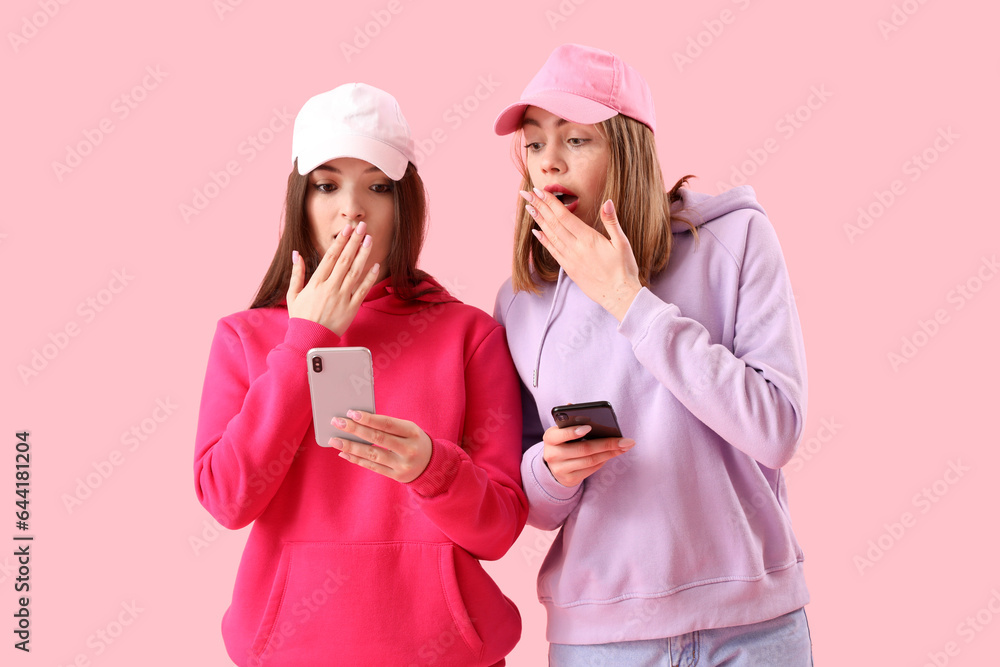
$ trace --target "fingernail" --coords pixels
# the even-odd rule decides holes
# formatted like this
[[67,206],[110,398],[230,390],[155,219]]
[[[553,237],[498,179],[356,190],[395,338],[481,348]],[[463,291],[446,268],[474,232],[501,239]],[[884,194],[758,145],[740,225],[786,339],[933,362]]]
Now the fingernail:
[[589,425],[583,425],[576,428],[574,432],[576,435],[580,436],[584,435],[590,431],[592,427]]
[[366,222],[363,221],[358,224],[356,231],[357,234],[363,235],[365,234],[367,226]]
[[350,223],[349,223],[341,230],[340,235],[346,237],[350,235],[352,229]]
[[346,426],[346,421],[343,419],[338,417],[334,417],[331,423],[338,428],[342,428]]
[[532,194],[526,191],[520,190],[519,195],[528,202],[532,202],[533,198]]
[[370,235],[366,235],[362,243],[362,246],[366,248],[370,246],[372,242],[371,236]]
[[333,447],[337,449],[343,449],[343,442],[339,439],[331,438],[328,444]]
[[530,230],[537,240],[539,240],[540,243],[540,238],[541,234],[539,230],[535,229]]
[[630,449],[636,445],[635,441],[631,439],[622,439],[619,444],[619,449],[626,451]]
[[356,421],[361,418],[361,413],[357,411],[353,410],[347,410],[347,417],[351,419]]
[[373,274],[377,274],[379,270],[379,264],[377,263],[375,264],[374,264],[371,270],[372,275]]
[[545,199],[545,192],[536,187],[535,188],[534,186],[533,191],[539,198],[543,200]]
[[534,207],[529,204],[528,203],[525,207],[528,212],[533,218],[537,218],[537,211]]
[[297,250],[293,250],[292,257],[292,261],[293,265],[297,264],[299,260],[299,254]]
[[615,212],[614,206],[612,201],[613,200],[609,199],[604,203],[603,208],[605,215],[609,216],[613,216]]

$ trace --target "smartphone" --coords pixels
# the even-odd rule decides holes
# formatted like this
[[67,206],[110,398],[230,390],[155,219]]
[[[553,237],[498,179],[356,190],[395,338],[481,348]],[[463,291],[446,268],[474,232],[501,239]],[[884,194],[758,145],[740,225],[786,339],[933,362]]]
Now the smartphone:
[[314,348],[309,350],[306,356],[315,435],[318,446],[329,447],[329,440],[333,437],[371,444],[355,435],[340,430],[331,424],[333,417],[345,417],[348,410],[354,409],[375,413],[372,357],[369,349],[364,347],[337,347],[333,348]]
[[557,426],[561,428],[577,426],[586,424],[591,426],[591,430],[581,438],[584,439],[591,439],[613,437],[623,437],[616,416],[610,403],[606,401],[562,405],[554,407],[551,412]]

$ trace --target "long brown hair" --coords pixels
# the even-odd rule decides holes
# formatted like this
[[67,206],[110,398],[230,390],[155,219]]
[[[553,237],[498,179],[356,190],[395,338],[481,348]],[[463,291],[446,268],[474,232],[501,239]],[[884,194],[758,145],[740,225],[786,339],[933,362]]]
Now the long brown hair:
[[[671,220],[676,219],[687,224],[697,239],[696,226],[682,216],[670,213],[671,204],[680,200],[679,190],[693,175],[685,175],[669,191],[665,191],[653,134],[647,126],[629,117],[619,114],[596,125],[609,143],[609,156],[606,180],[600,202],[612,199],[622,229],[630,243],[638,265],[640,282],[647,287],[652,277],[664,269],[668,263],[672,247]],[[559,264],[531,232],[534,222],[523,206],[523,201],[518,197],[512,273],[512,283],[515,291],[539,292],[538,279],[550,283],[558,277]],[[519,129],[515,134],[512,149],[514,158],[522,175],[521,190],[530,191],[534,187],[524,161],[523,152],[523,132]],[[604,227],[599,218],[594,221],[585,221],[603,233]]]
[[[415,287],[431,276],[415,267],[425,238],[427,205],[424,186],[414,164],[410,163],[401,180],[393,182],[394,222],[393,240],[385,264],[388,269],[394,294],[405,301],[443,290],[435,284],[418,292]],[[309,176],[298,174],[297,165],[293,165],[287,184],[283,216],[284,224],[274,256],[250,308],[274,307],[282,304],[286,298],[292,267],[292,251],[297,250],[305,265],[305,278],[307,282],[321,259],[312,241],[309,222],[305,207]]]

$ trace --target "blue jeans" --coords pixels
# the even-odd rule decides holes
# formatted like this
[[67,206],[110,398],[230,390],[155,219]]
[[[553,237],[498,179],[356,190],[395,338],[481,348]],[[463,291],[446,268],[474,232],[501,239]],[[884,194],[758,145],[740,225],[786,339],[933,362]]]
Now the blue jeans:
[[697,631],[669,638],[590,645],[549,644],[549,666],[554,667],[807,667],[813,666],[811,640],[804,608],[782,616],[755,624]]

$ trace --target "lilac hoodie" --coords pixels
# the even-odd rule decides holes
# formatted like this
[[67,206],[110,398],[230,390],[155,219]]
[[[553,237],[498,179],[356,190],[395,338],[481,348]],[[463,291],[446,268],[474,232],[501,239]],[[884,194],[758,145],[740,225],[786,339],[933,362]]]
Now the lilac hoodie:
[[[542,294],[513,293],[509,279],[499,290],[494,316],[506,327],[509,346],[522,383],[525,438],[522,478],[530,507],[528,523],[544,530],[560,529],[538,573],[538,595],[548,612],[547,640],[554,643],[589,644],[660,638],[699,630],[760,622],[800,608],[810,600],[803,575],[803,554],[792,531],[782,468],[792,457],[806,419],[806,367],[802,336],[791,286],[776,234],[749,185],[712,196],[681,190],[684,215],[699,228],[697,242],[685,224],[673,221],[673,250],[668,266],[640,291],[621,323],[585,295],[562,270],[556,283],[542,283]],[[635,439],[636,447],[614,459],[576,488],[564,487],[553,478],[542,458],[542,432],[554,424],[550,411],[556,404],[610,400],[625,436]]]

